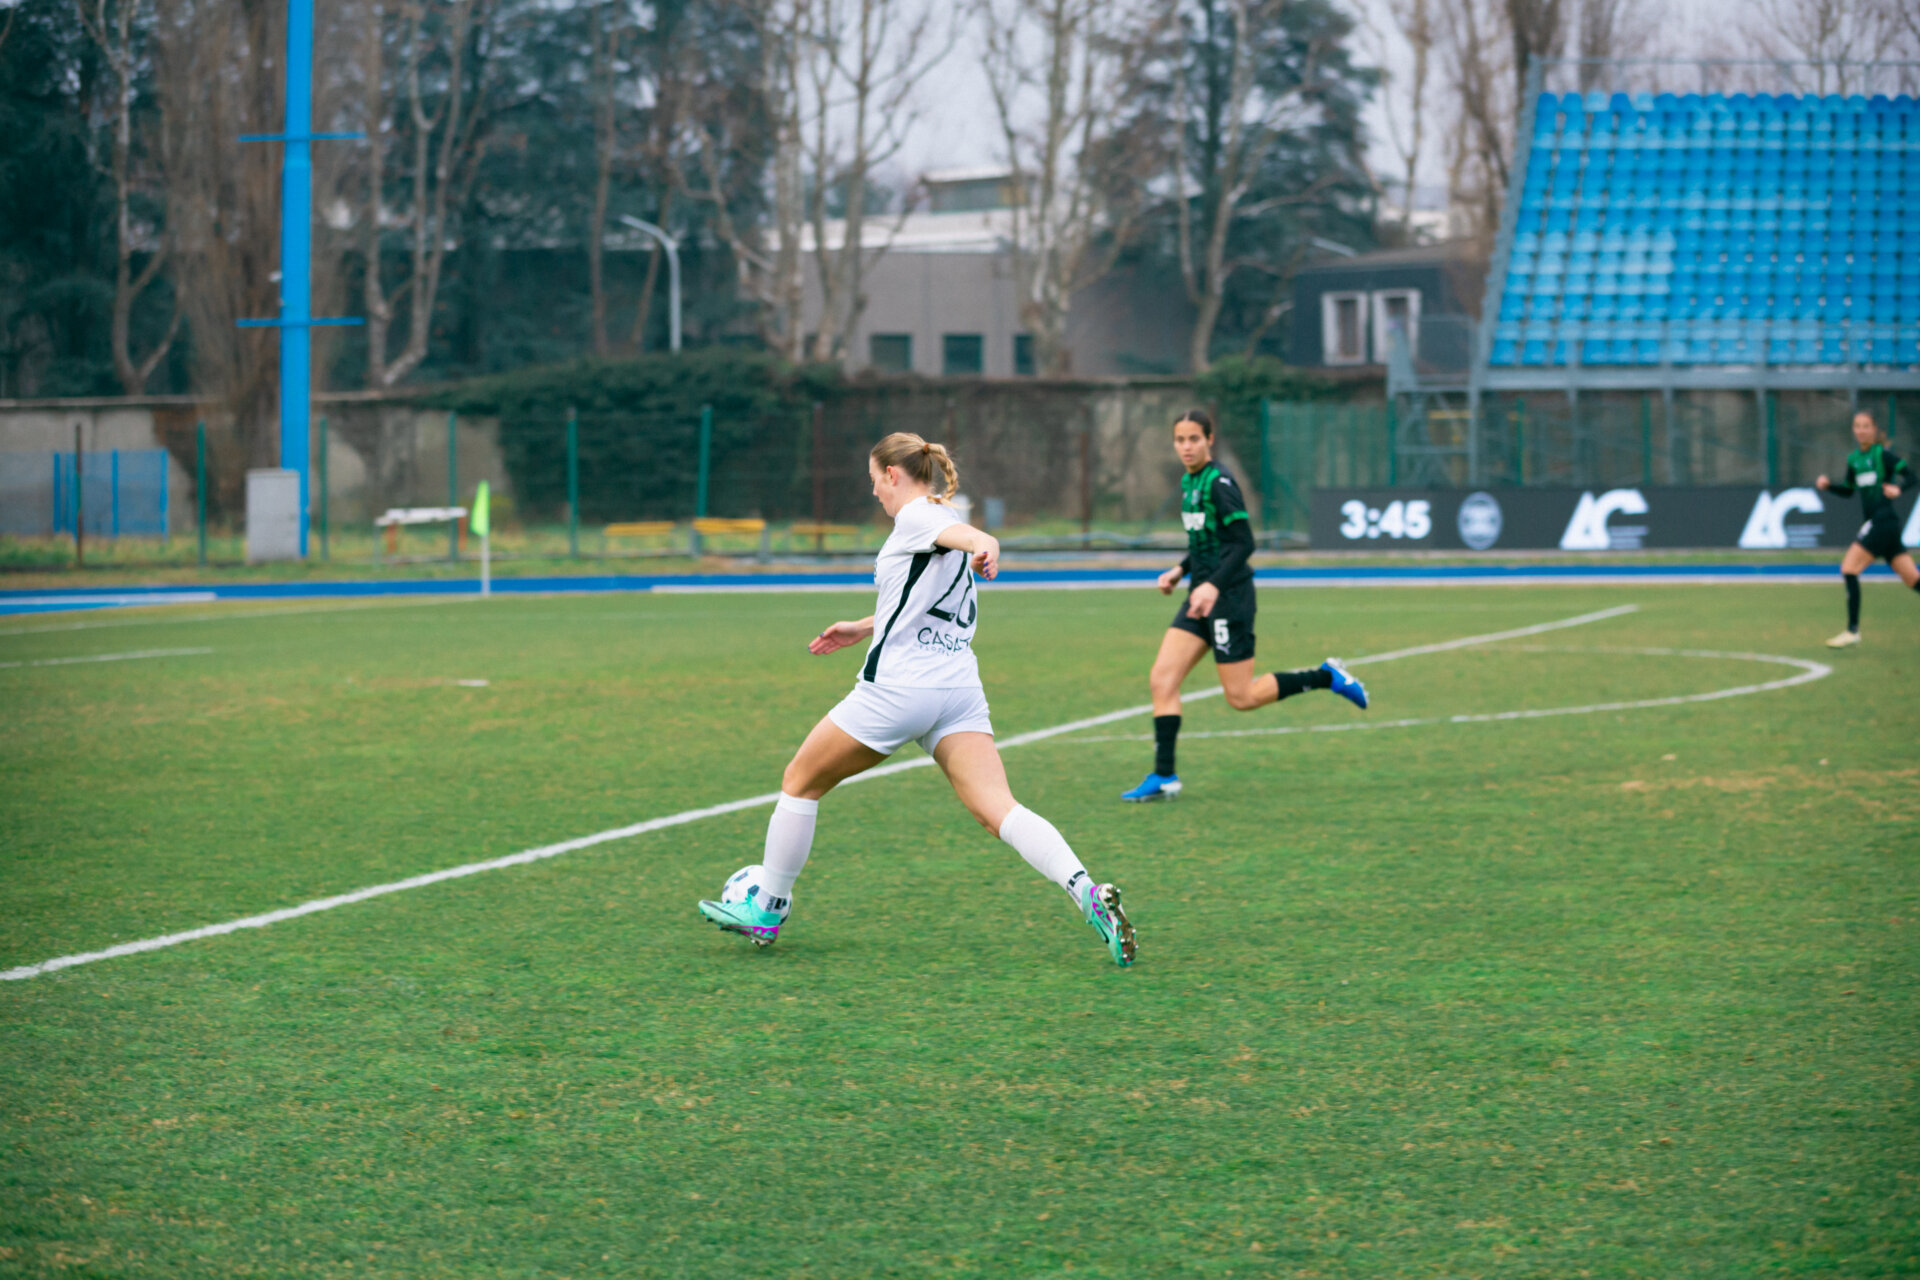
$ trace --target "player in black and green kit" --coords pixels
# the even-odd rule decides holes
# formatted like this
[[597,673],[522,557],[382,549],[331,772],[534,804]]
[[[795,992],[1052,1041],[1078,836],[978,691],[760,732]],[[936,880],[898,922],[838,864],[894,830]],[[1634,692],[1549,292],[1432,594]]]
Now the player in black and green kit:
[[1920,592],[1920,569],[1903,543],[1900,519],[1893,501],[1917,481],[1913,468],[1886,448],[1886,436],[1871,413],[1863,411],[1854,415],[1852,430],[1858,447],[1848,456],[1844,479],[1834,482],[1824,475],[1817,478],[1817,488],[1843,498],[1859,492],[1866,520],[1842,561],[1842,572],[1847,594],[1848,628],[1827,641],[1828,647],[1849,647],[1859,645],[1860,575],[1877,558],[1884,558],[1908,587]]
[[1249,560],[1255,544],[1246,504],[1236,483],[1212,459],[1213,423],[1205,411],[1189,410],[1174,424],[1174,448],[1187,473],[1182,478],[1182,519],[1188,538],[1188,557],[1158,577],[1159,591],[1170,595],[1184,576],[1191,582],[1190,592],[1165,634],[1150,675],[1156,746],[1155,768],[1142,783],[1122,795],[1131,802],[1174,798],[1182,786],[1175,770],[1175,747],[1181,723],[1181,685],[1208,650],[1212,651],[1226,701],[1237,710],[1251,710],[1310,689],[1330,689],[1364,709],[1368,705],[1365,687],[1334,658],[1316,668],[1254,676],[1256,594]]

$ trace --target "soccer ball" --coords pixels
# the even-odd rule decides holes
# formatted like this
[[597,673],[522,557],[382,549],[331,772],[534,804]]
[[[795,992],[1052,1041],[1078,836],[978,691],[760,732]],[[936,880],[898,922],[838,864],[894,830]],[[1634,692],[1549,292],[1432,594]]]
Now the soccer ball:
[[[766,874],[766,868],[760,864],[752,864],[738,870],[729,877],[723,888],[720,900],[726,904],[737,904],[750,901],[760,906],[761,886]],[[783,909],[780,914],[783,920],[789,912]]]

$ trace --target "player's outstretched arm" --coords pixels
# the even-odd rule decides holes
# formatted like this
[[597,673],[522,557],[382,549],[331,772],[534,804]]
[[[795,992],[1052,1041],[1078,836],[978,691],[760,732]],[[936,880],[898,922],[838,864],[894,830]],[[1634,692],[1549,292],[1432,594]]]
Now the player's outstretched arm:
[[810,641],[808,650],[815,655],[823,655],[831,653],[870,637],[874,629],[874,618],[868,615],[865,619],[835,622]]
[[974,570],[990,581],[997,576],[1000,548],[997,538],[967,524],[956,523],[942,528],[934,539],[936,545],[946,548],[962,550],[970,555]]

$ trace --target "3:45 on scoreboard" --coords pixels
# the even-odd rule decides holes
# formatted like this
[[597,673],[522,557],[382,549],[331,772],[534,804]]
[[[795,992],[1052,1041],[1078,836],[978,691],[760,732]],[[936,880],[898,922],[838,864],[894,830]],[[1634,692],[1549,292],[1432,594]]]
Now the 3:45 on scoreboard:
[[1342,537],[1351,540],[1384,538],[1420,540],[1427,538],[1432,531],[1431,504],[1426,500],[1395,500],[1378,509],[1358,500],[1351,500],[1341,504],[1340,511],[1344,518],[1337,531]]

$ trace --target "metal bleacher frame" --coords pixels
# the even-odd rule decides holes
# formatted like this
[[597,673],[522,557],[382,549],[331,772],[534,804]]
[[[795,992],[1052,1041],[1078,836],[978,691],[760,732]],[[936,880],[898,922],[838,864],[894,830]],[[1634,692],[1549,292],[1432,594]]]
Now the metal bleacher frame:
[[[1661,363],[1656,365],[1588,365],[1580,362],[1581,340],[1568,342],[1568,363],[1553,365],[1493,365],[1491,358],[1534,146],[1537,107],[1549,75],[1570,70],[1584,83],[1611,78],[1623,91],[1631,76],[1655,66],[1695,68],[1704,87],[1716,72],[1738,66],[1788,92],[1795,87],[1797,63],[1741,63],[1725,60],[1538,60],[1531,68],[1516,127],[1513,164],[1487,275],[1479,322],[1472,322],[1467,368],[1455,371],[1418,368],[1402,335],[1395,333],[1387,363],[1387,391],[1398,424],[1393,442],[1401,473],[1413,484],[1443,482],[1446,458],[1463,458],[1468,484],[1481,484],[1482,400],[1491,393],[1562,392],[1577,417],[1581,392],[1638,392],[1660,394],[1669,432],[1673,429],[1675,393],[1693,391],[1738,391],[1754,395],[1764,418],[1768,394],[1783,391],[1840,391],[1857,403],[1862,392],[1920,392],[1920,362],[1906,362],[1904,367],[1861,363],[1783,366],[1769,363],[1766,340],[1755,342],[1758,361],[1746,364],[1673,364],[1667,321],[1661,321]],[[1844,68],[1866,82],[1882,71],[1907,86],[1920,76],[1920,63],[1870,63]],[[1438,429],[1446,420],[1465,421],[1465,433]],[[1761,333],[1767,321],[1754,321],[1754,332]]]

